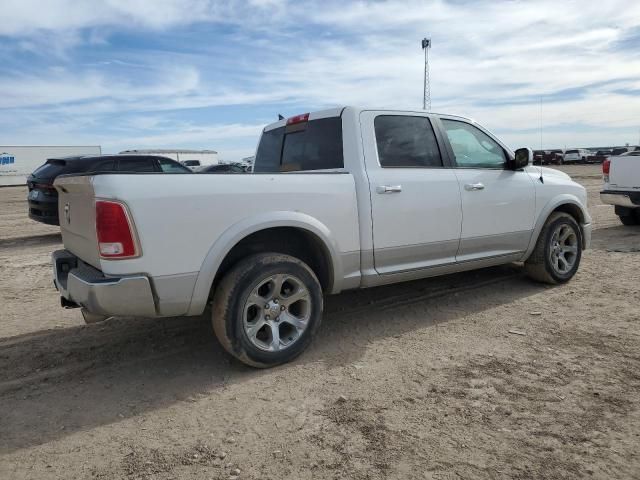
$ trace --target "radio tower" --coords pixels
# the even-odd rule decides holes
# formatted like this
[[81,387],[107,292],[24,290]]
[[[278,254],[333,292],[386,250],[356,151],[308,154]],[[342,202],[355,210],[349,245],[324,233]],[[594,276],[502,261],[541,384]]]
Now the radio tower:
[[430,77],[429,76],[429,65],[428,52],[431,47],[431,39],[423,38],[421,44],[424,51],[424,82],[423,105],[423,110],[430,111],[431,109]]

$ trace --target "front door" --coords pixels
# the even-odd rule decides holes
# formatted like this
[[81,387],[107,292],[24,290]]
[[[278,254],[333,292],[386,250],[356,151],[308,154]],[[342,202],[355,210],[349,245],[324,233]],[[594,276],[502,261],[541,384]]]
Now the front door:
[[460,245],[456,258],[458,262],[508,255],[523,252],[527,249],[534,225],[535,209],[535,189],[534,180],[527,172],[507,169],[507,154],[500,144],[479,128],[464,121],[449,119],[441,119],[456,165],[455,171],[460,187],[463,217]]
[[381,274],[395,273],[454,263],[459,241],[462,217],[459,188],[454,170],[445,166],[431,122],[427,115],[386,112],[362,112],[361,119],[367,174],[369,180],[373,226],[374,262],[376,271]]

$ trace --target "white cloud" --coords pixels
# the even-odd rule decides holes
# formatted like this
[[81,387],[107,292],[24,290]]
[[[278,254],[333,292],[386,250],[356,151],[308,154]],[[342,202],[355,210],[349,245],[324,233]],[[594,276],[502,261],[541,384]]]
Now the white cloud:
[[[105,115],[121,112],[136,116],[128,125],[142,135],[121,142],[138,140],[149,146],[155,142],[206,142],[214,133],[224,131],[222,126],[175,122],[173,137],[157,133],[166,126],[162,111],[236,105],[305,105],[312,109],[342,103],[417,109],[422,103],[422,54],[418,42],[425,34],[432,37],[431,66],[433,108],[473,116],[488,127],[505,131],[506,140],[515,147],[530,141],[540,122],[538,97],[544,97],[542,118],[545,128],[557,126],[557,132],[545,136],[553,146],[590,140],[602,144],[636,140],[640,96],[620,94],[620,89],[640,89],[640,57],[637,52],[615,50],[616,43],[640,28],[640,2],[613,0],[607,2],[559,1],[454,2],[413,0],[389,2],[324,2],[272,0],[255,0],[251,2],[192,0],[110,0],[99,2],[64,0],[4,0],[0,6],[4,37],[14,37],[24,52],[49,51],[71,65],[39,74],[19,72],[0,79],[0,108],[40,109],[41,120],[57,114],[69,119],[66,125],[81,133],[83,124],[100,124]],[[222,38],[227,44],[210,51],[203,43],[201,53],[154,52],[153,56],[126,54],[113,59],[109,65],[75,64],[69,51],[88,41],[96,45],[108,45],[110,31],[124,28],[142,32],[170,34],[174,27],[209,21],[214,31],[221,23],[235,27]],[[230,135],[236,145],[248,145],[248,137]],[[218,69],[231,73],[211,80],[211,71]],[[113,65],[125,68],[125,76],[108,69]],[[118,138],[106,137],[103,142],[119,143]]]

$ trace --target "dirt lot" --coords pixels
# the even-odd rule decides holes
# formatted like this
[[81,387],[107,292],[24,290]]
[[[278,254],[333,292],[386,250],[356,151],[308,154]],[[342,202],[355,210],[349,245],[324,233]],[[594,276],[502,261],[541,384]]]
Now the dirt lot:
[[[590,209],[596,225],[592,250],[585,253],[580,271],[571,283],[554,288],[529,282],[515,265],[328,297],[321,333],[310,350],[294,363],[267,371],[254,371],[231,360],[214,341],[208,318],[173,318],[162,320],[121,319],[85,326],[78,310],[61,310],[51,279],[48,254],[61,246],[58,231],[27,220],[24,188],[0,188],[0,424],[0,479],[42,478],[275,479],[488,478],[640,478],[640,227],[621,227],[611,207],[600,204],[597,193],[600,187],[599,166],[575,166],[563,168],[590,190]],[[526,335],[509,334],[514,328]]]

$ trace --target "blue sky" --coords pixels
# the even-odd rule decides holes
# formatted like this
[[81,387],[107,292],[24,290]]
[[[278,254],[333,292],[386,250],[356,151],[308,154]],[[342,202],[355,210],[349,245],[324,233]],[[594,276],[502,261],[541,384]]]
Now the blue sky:
[[0,5],[0,65],[0,144],[100,144],[107,153],[130,148],[179,147],[216,149],[224,159],[233,160],[253,153],[262,126],[276,119],[278,112],[287,115],[343,104],[418,109],[422,99],[422,53],[419,40],[426,35],[432,37],[431,66],[433,110],[470,116],[487,126],[513,147],[532,146],[558,147],[638,143],[640,135],[640,3],[635,1],[581,2],[533,1],[409,1],[380,2],[257,0],[244,2],[201,0],[109,0],[92,2],[72,0],[3,0]]

